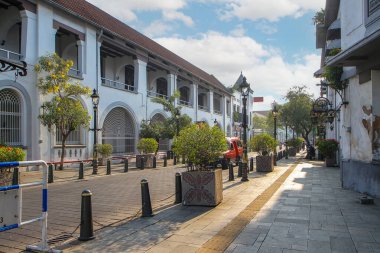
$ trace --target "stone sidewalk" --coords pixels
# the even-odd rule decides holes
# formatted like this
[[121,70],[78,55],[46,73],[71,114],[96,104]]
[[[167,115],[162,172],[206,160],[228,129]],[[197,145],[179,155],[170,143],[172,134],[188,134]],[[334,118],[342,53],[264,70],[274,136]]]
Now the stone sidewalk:
[[[337,252],[380,252],[380,213],[379,200],[375,198],[375,205],[361,205],[359,200],[360,194],[347,190],[343,190],[340,186],[340,168],[325,168],[321,162],[309,162],[304,160],[292,169],[288,169],[297,159],[281,160],[273,173],[250,173],[249,182],[243,183],[238,180],[224,183],[224,200],[220,205],[214,208],[200,207],[186,207],[179,205],[161,211],[151,218],[143,218],[112,228],[105,229],[96,234],[96,239],[88,242],[70,246],[65,248],[63,252],[224,252],[212,246],[213,242],[219,243],[232,242],[225,252],[258,252],[262,253],[277,252],[316,252],[320,253]],[[259,200],[261,204],[257,211],[251,211],[253,204]],[[245,225],[242,214],[247,214],[252,217]],[[266,193],[272,189],[272,196]],[[284,182],[278,183],[282,177]],[[232,233],[234,229],[239,233]]]

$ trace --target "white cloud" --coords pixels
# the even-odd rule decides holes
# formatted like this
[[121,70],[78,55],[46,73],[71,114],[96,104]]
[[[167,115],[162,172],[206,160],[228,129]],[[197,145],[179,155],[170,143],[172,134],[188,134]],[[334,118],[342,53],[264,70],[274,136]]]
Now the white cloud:
[[191,17],[187,16],[184,14],[180,12],[176,11],[163,11],[163,16],[165,20],[175,21],[176,20],[182,21],[185,25],[189,26],[193,26],[194,23]]
[[165,33],[170,31],[174,28],[168,24],[162,21],[158,20],[155,21],[151,23],[151,24],[143,29],[143,32],[146,36],[151,37],[160,36]]
[[314,11],[318,10],[324,6],[325,0],[230,0],[225,2],[225,9],[223,10],[221,18],[227,20],[237,16],[240,19],[257,20],[264,19],[270,21],[278,21],[281,17],[291,16],[296,18],[302,16],[306,12],[311,10]]
[[267,22],[262,21],[255,24],[256,29],[257,29],[264,33],[265,34],[270,35],[276,33],[278,31],[276,26]]
[[273,96],[281,103],[281,99],[290,88],[296,85],[306,85],[310,87],[310,91],[315,93],[318,91],[315,85],[318,81],[313,77],[313,73],[319,68],[320,60],[320,56],[313,54],[307,54],[295,63],[287,63],[280,53],[278,49],[263,46],[250,37],[246,36],[241,36],[225,35],[215,32],[210,32],[197,38],[190,38],[186,39],[169,37],[156,39],[156,41],[200,68],[211,74],[215,75],[221,82],[228,86],[234,84],[242,70],[254,91],[256,96]]
[[124,21],[131,21],[137,19],[135,12],[142,11],[161,11],[165,12],[169,11],[177,11],[185,7],[187,0],[166,0],[162,1],[152,0],[106,0],[108,1],[100,0],[87,0],[91,3],[110,14]]
[[245,35],[246,31],[244,27],[242,27],[244,26],[240,24],[236,26],[234,30],[230,31],[230,33],[232,36],[239,37],[243,37]]

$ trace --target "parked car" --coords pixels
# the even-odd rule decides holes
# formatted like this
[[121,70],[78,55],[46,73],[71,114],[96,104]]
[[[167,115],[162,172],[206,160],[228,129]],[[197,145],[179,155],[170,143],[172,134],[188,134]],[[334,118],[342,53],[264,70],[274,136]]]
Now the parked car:
[[234,161],[237,166],[243,154],[243,146],[241,140],[237,137],[228,137],[226,138],[228,150],[223,153],[223,158],[227,159],[229,161]]

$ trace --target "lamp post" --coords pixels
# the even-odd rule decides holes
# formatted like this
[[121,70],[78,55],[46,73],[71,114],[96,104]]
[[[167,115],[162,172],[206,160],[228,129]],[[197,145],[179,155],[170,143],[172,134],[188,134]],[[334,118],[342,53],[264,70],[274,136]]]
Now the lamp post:
[[93,152],[93,170],[92,174],[97,174],[98,172],[98,164],[97,147],[96,149],[97,141],[97,130],[98,132],[97,123],[97,112],[99,101],[99,96],[96,89],[94,89],[92,94],[91,97],[93,105],[94,115],[93,129],[89,129],[94,132]]
[[[273,135],[275,140],[277,141],[277,115],[278,111],[276,106],[276,102],[274,100],[273,106],[272,113],[274,121],[274,130]],[[274,156],[274,164],[276,167],[277,163],[276,164],[277,156],[277,144],[275,149]]]
[[249,181],[248,178],[248,165],[247,144],[247,98],[249,94],[250,89],[250,85],[246,82],[246,78],[244,77],[242,82],[240,85],[240,90],[242,95],[243,107],[243,120],[242,124],[243,130],[243,148],[242,169],[242,177],[241,181],[244,182]]
[[286,134],[285,139],[286,139],[285,144],[286,151],[285,154],[285,159],[288,159],[288,142],[287,144],[288,138],[288,127],[287,123],[285,123],[285,127],[286,131],[285,136]]

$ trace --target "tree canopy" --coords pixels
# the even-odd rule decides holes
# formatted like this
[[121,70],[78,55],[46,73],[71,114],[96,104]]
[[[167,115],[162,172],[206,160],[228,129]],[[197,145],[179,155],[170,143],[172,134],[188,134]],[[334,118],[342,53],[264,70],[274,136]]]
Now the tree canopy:
[[35,65],[35,71],[40,74],[37,85],[41,93],[50,99],[42,104],[43,113],[39,115],[40,122],[45,126],[47,126],[49,131],[61,135],[61,146],[62,150],[61,155],[61,169],[63,165],[64,157],[65,143],[70,133],[82,126],[89,127],[90,117],[87,111],[78,99],[81,96],[89,96],[90,92],[90,88],[83,86],[78,82],[74,82],[68,75],[68,73],[73,64],[72,60],[65,60],[61,58],[56,54],[51,55],[40,57],[38,64]]
[[286,122],[296,133],[300,133],[307,143],[309,144],[308,137],[313,128],[310,117],[310,112],[312,108],[313,100],[312,95],[308,93],[305,86],[295,86],[287,92],[285,97],[287,101],[281,108],[281,112],[280,116],[283,122]]

